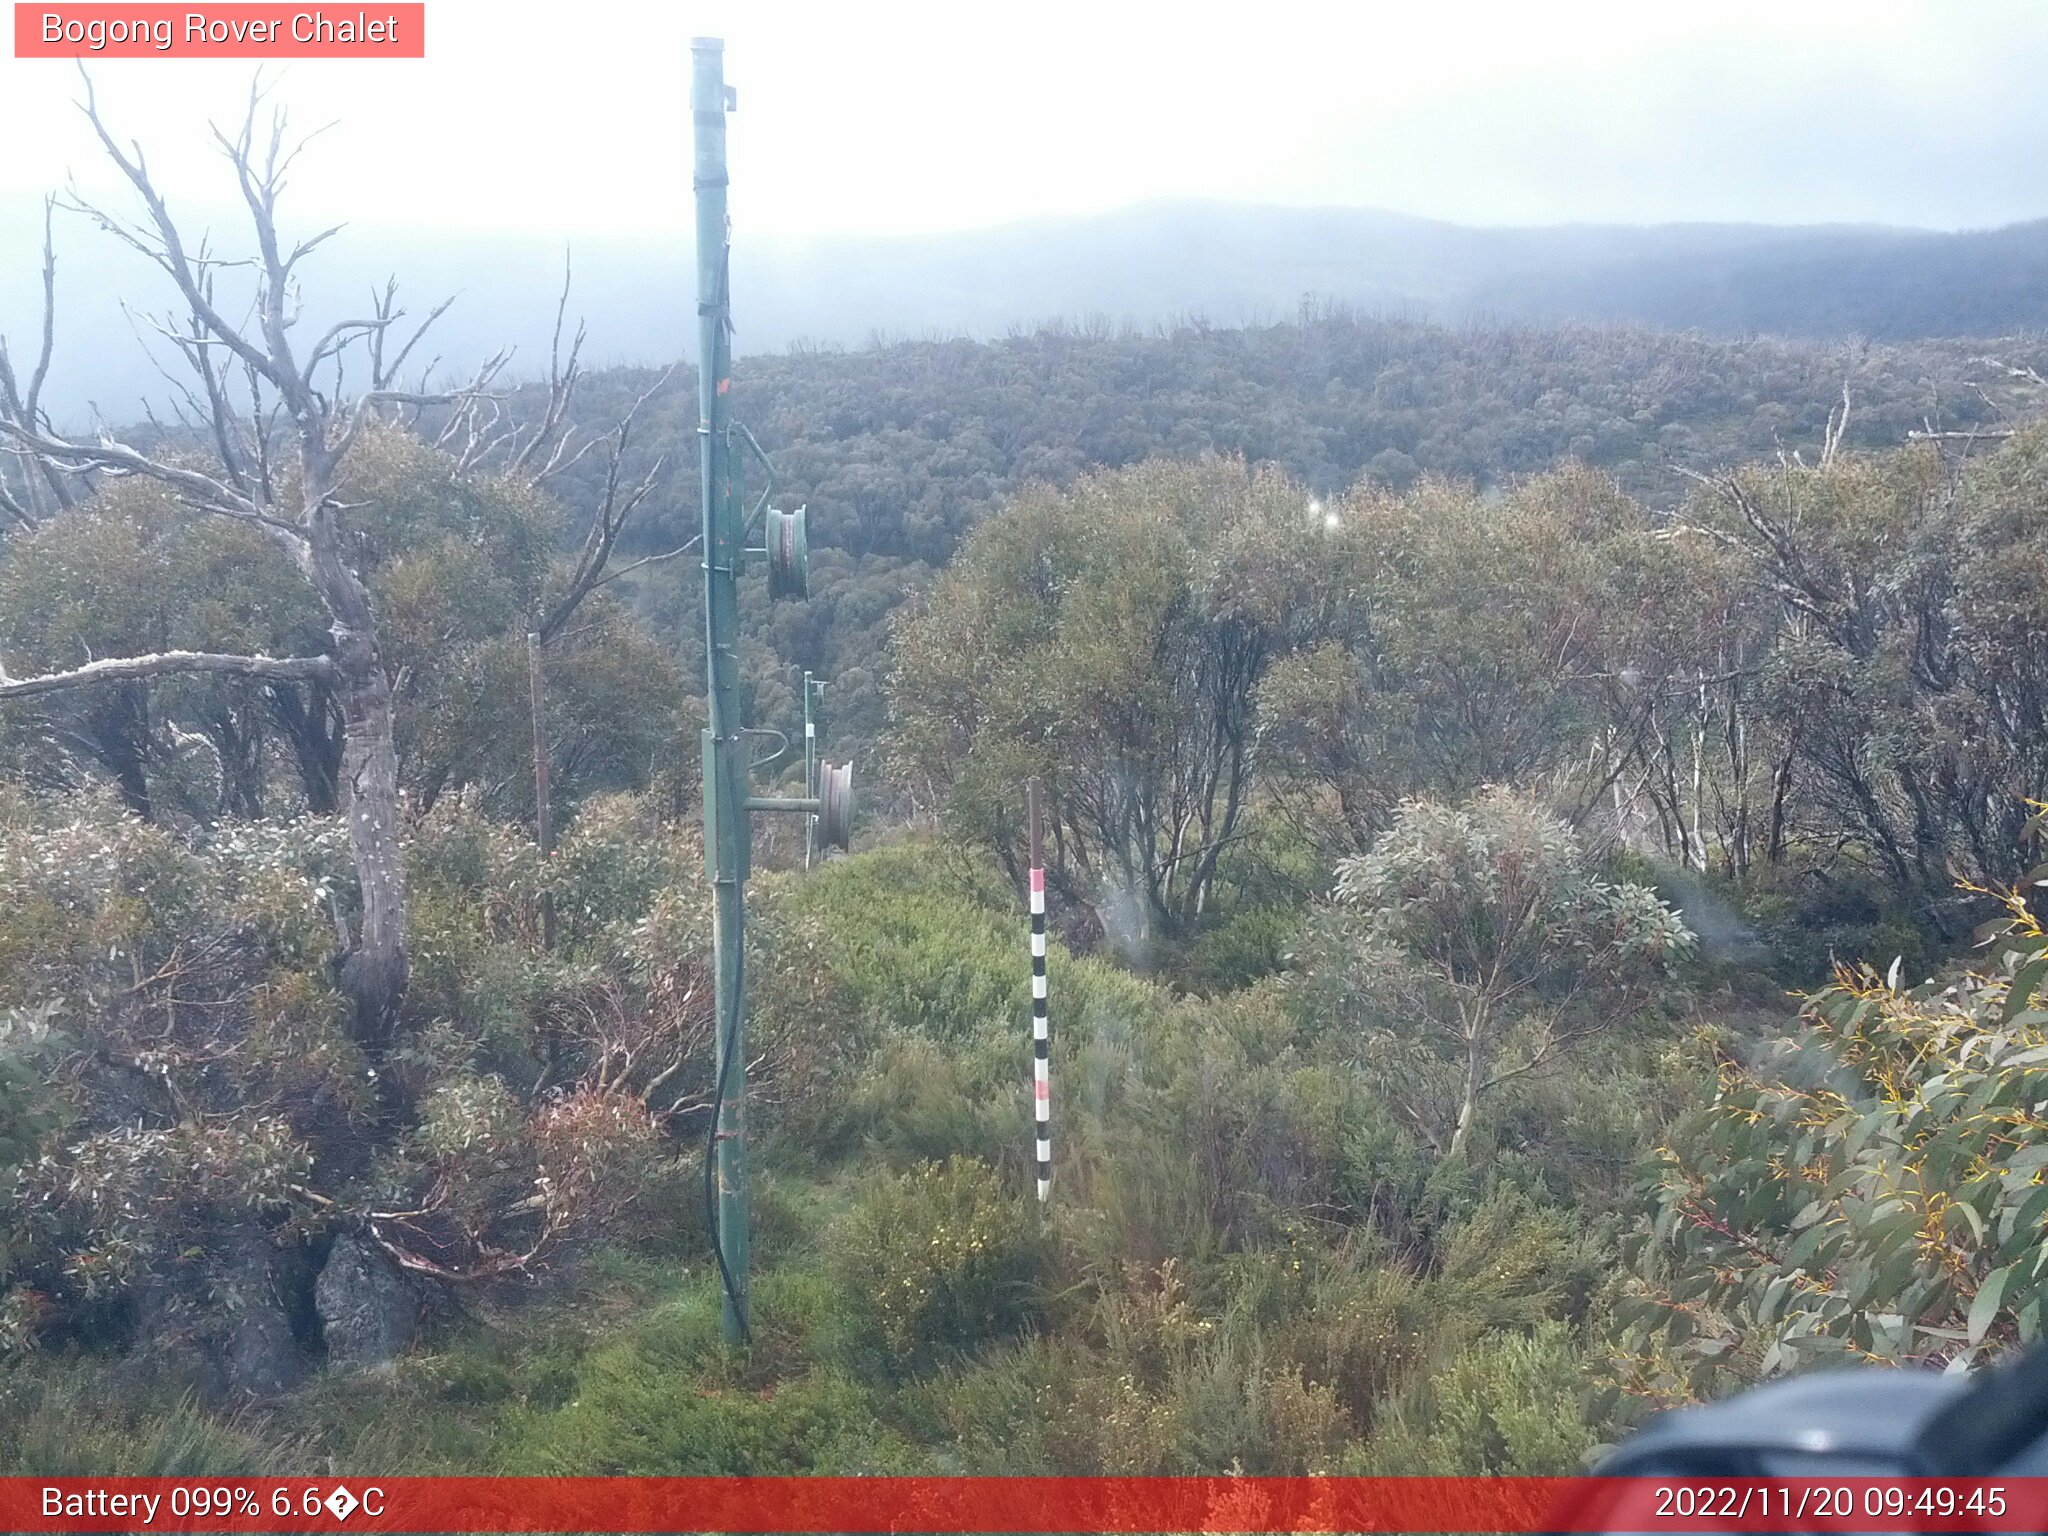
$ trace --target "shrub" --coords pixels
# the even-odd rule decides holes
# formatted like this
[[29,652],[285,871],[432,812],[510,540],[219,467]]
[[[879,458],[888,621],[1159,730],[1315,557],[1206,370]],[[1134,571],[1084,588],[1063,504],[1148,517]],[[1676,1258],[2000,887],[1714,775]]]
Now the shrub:
[[1370,1432],[1377,1407],[1414,1373],[1440,1331],[1445,1313],[1434,1292],[1373,1244],[1334,1254],[1315,1266],[1301,1310],[1276,1330],[1276,1347],[1308,1380],[1326,1386],[1358,1430]]
[[1272,907],[1241,907],[1199,930],[1188,940],[1174,948],[1160,968],[1190,990],[1207,995],[1242,989],[1263,978],[1281,972],[1299,927],[1299,909]]
[[1226,1336],[1206,1348],[1197,1368],[1180,1382],[1176,1396],[1187,1427],[1187,1459],[1203,1470],[1241,1472],[1256,1476],[1324,1475],[1334,1470],[1337,1457],[1352,1434],[1351,1422],[1331,1387],[1306,1380],[1297,1370],[1274,1365],[1259,1348],[1244,1349]]
[[1851,851],[1833,860],[1831,868],[1801,871],[1797,876],[1762,874],[1743,896],[1743,910],[1774,957],[1773,970],[1789,984],[1804,987],[1824,985],[1836,964],[1864,962],[1886,969],[1894,957],[1902,958],[1902,976],[1917,981],[1931,974],[1950,948],[1931,923],[1923,904],[1887,886],[1877,872],[1861,865]]
[[664,892],[679,886],[702,889],[702,846],[694,834],[675,823],[664,823],[649,796],[615,793],[595,795],[585,802],[555,849],[544,878],[553,895],[559,943],[565,953],[598,960],[611,958]]
[[1496,787],[1456,807],[1430,801],[1407,801],[1369,853],[1339,863],[1335,893],[1339,905],[1313,914],[1304,936],[1293,982],[1300,1009],[1327,1032],[1355,1036],[1354,1055],[1443,1157],[1455,1158],[1469,1142],[1482,1106],[1504,1085],[1547,1070],[1642,1009],[1695,952],[1694,936],[1647,887],[1598,881],[1575,834],[1557,817]]
[[297,1448],[270,1438],[251,1422],[208,1414],[175,1381],[156,1381],[131,1369],[81,1359],[48,1360],[0,1374],[0,1476],[74,1477],[223,1476],[289,1473],[298,1461]]
[[1022,936],[1022,920],[1006,925],[965,891],[950,888],[932,871],[933,849],[894,848],[832,863],[807,880],[795,897],[801,909],[820,915],[829,961],[847,1007],[876,1023],[945,1040],[960,1040],[992,1022],[1018,1017],[1028,1005],[1029,962]]
[[2039,1259],[2048,1210],[2048,1152],[2034,1108],[2048,1095],[2048,1014],[2039,992],[2048,971],[2048,935],[2017,892],[1991,954],[1947,981],[1904,986],[1901,970],[1844,969],[1803,1007],[1800,1033],[1771,1042],[1746,1060],[1720,1054],[1717,1092],[1672,1130],[1650,1191],[1657,1213],[1637,1236],[1635,1293],[1620,1308],[1632,1349],[1625,1373],[1643,1394],[1682,1399],[1816,1362],[1855,1360],[1963,1364],[2040,1337],[2048,1296]]
[[[55,1003],[45,1003],[36,1009],[0,1009],[0,1179],[5,1179],[19,1165],[32,1159],[46,1134],[62,1121],[61,1103],[50,1079],[51,1060],[65,1041],[52,1022],[62,1015]],[[0,1250],[0,1277],[5,1273],[4,1250]]]
[[925,1358],[935,1351],[968,1348],[1019,1329],[1036,1311],[1031,1289],[1043,1255],[1034,1217],[1021,1196],[1006,1191],[986,1164],[957,1156],[872,1185],[832,1234],[832,1262],[851,1306],[864,1312],[873,1331],[896,1359],[907,1362]]
[[1347,1460],[1346,1473],[1383,1476],[1560,1476],[1581,1472],[1596,1440],[1586,1421],[1587,1379],[1584,1359],[1561,1324],[1548,1324],[1529,1334],[1493,1333],[1471,1343],[1405,1395],[1381,1406],[1371,1441]]
[[878,1153],[894,1165],[942,1160],[955,1154],[994,1160],[1016,1151],[1024,1134],[1020,1097],[1024,1084],[1021,1042],[981,1041],[972,1053],[959,1047],[949,1051],[923,1037],[896,1037],[883,1042],[844,1089],[830,1123],[818,1125],[810,1151],[842,1156],[858,1148]]
[[59,996],[80,1001],[131,987],[160,968],[185,939],[204,928],[207,904],[204,866],[172,834],[144,823],[102,798],[86,797],[60,804],[9,795],[0,799],[0,913],[0,1004],[28,1005]]
[[576,1367],[574,1384],[558,1407],[512,1410],[494,1453],[498,1468],[522,1475],[745,1475],[805,1472],[852,1474],[910,1470],[910,1453],[880,1419],[875,1395],[815,1355],[810,1337],[825,1307],[821,1287],[794,1276],[764,1274],[754,1296],[763,1324],[751,1353],[729,1353],[720,1340],[718,1287],[707,1278],[637,1321],[621,1337],[592,1349]]
[[1592,1285],[1591,1256],[1581,1245],[1573,1217],[1566,1212],[1539,1207],[1521,1192],[1503,1188],[1486,1196],[1468,1216],[1445,1233],[1434,1288],[1438,1304],[1446,1314],[1478,1328],[1531,1328],[1557,1315],[1575,1298],[1582,1298]]

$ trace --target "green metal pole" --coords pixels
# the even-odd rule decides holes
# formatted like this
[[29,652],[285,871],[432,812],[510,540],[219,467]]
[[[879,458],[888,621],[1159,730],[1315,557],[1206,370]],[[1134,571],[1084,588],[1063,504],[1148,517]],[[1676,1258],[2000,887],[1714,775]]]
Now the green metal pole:
[[741,734],[737,578],[745,557],[731,442],[726,116],[733,103],[723,76],[723,42],[700,37],[693,40],[694,178],[699,319],[700,479],[707,655],[708,724],[703,737],[706,861],[715,896],[713,937],[717,1028],[714,1068],[719,1086],[714,1128],[715,1238],[724,1296],[723,1327],[728,1342],[746,1338],[749,1222],[746,1151],[743,962],[743,890],[750,849],[744,738]]

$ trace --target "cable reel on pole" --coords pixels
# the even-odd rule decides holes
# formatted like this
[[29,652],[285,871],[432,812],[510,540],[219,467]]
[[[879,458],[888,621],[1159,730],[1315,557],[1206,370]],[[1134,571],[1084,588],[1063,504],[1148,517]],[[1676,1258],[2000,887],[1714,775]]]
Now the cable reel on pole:
[[808,579],[806,507],[801,506],[789,511],[769,510],[766,514],[766,556],[769,592],[772,599],[803,599],[808,597]]
[[819,837],[827,844],[843,851],[849,847],[853,810],[853,765],[849,762],[837,766],[825,765],[818,793],[819,809],[816,820]]
[[809,772],[804,796],[747,796],[744,803],[748,812],[782,812],[807,815],[816,841],[843,851],[849,847],[853,818],[853,765],[849,762],[836,765],[819,762]]
[[[746,519],[746,535],[762,534],[763,544],[745,550],[750,560],[766,565],[771,600],[808,599],[808,547],[806,506],[800,505],[793,509],[774,509],[768,505],[775,489],[773,463],[746,426],[735,422],[729,427],[733,446],[745,445],[761,468],[767,481]],[[738,468],[735,463],[733,484],[737,496]]]

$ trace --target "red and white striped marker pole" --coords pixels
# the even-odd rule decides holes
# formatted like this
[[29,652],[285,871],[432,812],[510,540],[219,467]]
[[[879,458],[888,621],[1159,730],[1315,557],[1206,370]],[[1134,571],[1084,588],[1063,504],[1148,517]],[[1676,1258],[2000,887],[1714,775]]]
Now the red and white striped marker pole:
[[1027,800],[1029,831],[1029,888],[1032,976],[1033,1066],[1036,1186],[1041,1206],[1048,1202],[1051,1173],[1050,1076],[1050,1042],[1046,966],[1045,875],[1043,867],[1038,779],[1027,780]]

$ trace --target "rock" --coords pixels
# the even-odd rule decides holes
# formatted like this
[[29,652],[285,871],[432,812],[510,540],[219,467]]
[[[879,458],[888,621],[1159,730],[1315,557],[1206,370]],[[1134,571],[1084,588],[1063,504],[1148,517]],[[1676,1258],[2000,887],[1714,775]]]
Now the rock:
[[315,1284],[314,1300],[331,1364],[364,1368],[389,1363],[409,1347],[421,1317],[421,1298],[416,1288],[382,1251],[352,1234],[336,1238]]
[[298,1384],[308,1372],[308,1360],[294,1330],[285,1294],[290,1282],[290,1255],[284,1254],[262,1233],[243,1233],[233,1238],[217,1253],[211,1275],[212,1304],[205,1331],[220,1385],[230,1392],[266,1397],[279,1395]]

